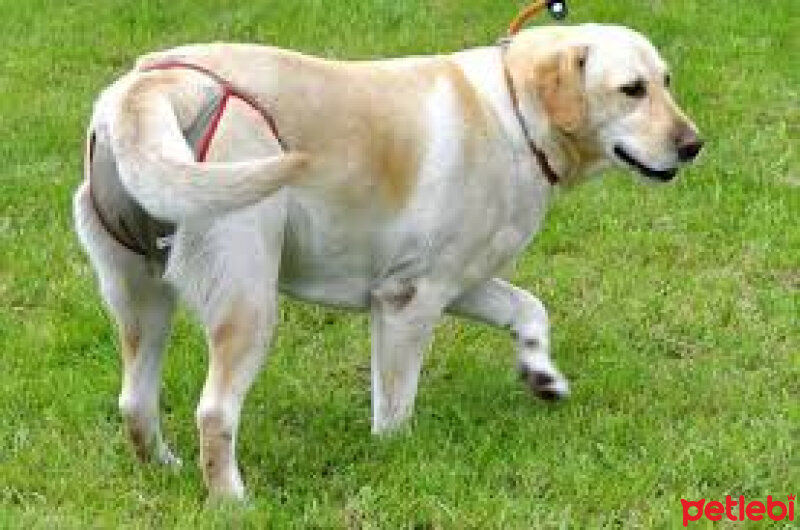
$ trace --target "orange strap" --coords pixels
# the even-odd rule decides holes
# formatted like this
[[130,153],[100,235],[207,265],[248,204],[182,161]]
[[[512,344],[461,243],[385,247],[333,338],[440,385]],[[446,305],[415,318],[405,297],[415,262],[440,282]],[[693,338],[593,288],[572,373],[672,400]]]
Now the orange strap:
[[547,5],[547,0],[541,0],[528,6],[517,15],[510,24],[508,30],[508,36],[514,36],[519,32],[523,25],[541,12]]

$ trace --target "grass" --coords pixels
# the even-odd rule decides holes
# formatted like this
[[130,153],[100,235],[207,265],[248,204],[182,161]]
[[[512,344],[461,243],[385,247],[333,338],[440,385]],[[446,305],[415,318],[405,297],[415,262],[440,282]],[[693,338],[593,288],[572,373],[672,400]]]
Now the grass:
[[678,96],[706,134],[709,148],[701,163],[670,187],[644,187],[617,173],[560,197],[544,230],[519,261],[514,280],[547,301],[554,325],[554,356],[575,385],[572,400],[554,407],[532,400],[514,376],[512,346],[504,333],[451,319],[442,323],[425,367],[413,430],[392,440],[375,440],[369,435],[368,342],[365,317],[284,301],[280,331],[268,367],[251,392],[243,415],[240,454],[252,498],[246,507],[207,507],[198,469],[193,411],[205,371],[205,349],[199,329],[186,314],[179,318],[168,358],[164,397],[166,433],[187,464],[178,474],[135,464],[116,411],[119,371],[113,329],[99,302],[91,271],[70,229],[70,194],[79,181],[83,128],[94,96],[142,52],[190,41],[229,40],[260,41],[340,58],[444,52],[493,41],[519,6],[518,2],[430,0],[389,1],[111,0],[0,0],[0,363],[0,528],[206,527],[669,528],[681,525],[680,498],[724,499],[726,493],[757,499],[800,492],[800,166],[797,148],[800,135],[800,19],[796,4],[784,0],[707,2],[654,0],[572,1],[572,21],[611,21],[632,26],[650,35],[674,66]]

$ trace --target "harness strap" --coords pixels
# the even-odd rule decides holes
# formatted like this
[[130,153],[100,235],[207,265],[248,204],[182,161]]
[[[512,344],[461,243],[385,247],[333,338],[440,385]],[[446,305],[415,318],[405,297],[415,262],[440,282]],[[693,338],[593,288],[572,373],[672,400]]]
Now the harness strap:
[[160,244],[161,240],[171,237],[176,228],[174,224],[155,219],[142,209],[130,196],[119,179],[118,170],[113,154],[108,146],[98,147],[96,133],[92,132],[89,136],[87,150],[88,178],[88,193],[98,220],[108,234],[119,244],[133,253],[143,256],[149,262],[165,264],[168,256],[168,247]]
[[227,87],[223,86],[223,92],[222,97],[215,110],[208,127],[203,135],[200,139],[197,147],[196,158],[198,162],[205,162],[211,142],[217,130],[231,95]]
[[[174,224],[155,219],[131,198],[120,181],[113,152],[96,149],[96,136],[93,131],[88,138],[87,155],[90,199],[100,222],[111,237],[128,250],[162,266],[166,263],[172,239],[176,229]],[[145,66],[142,71],[151,71],[177,69],[186,69],[200,72],[215,81],[221,87],[221,95],[215,96],[205,103],[193,122],[183,133],[187,141],[193,148],[197,162],[206,161],[210,147],[231,97],[239,99],[255,110],[267,124],[283,151],[288,151],[287,145],[279,133],[274,119],[255,97],[238,88],[214,72],[199,65],[178,61],[166,61]]]
[[93,172],[95,161],[96,135],[93,131],[89,136],[88,145],[88,151],[87,155],[90,166],[89,173],[89,183],[88,190],[90,199],[100,223],[112,238],[128,250],[136,254],[147,255],[147,250],[143,248],[128,234],[123,235],[121,232],[128,232],[124,223],[120,223],[119,231],[109,220],[101,207],[97,196],[95,187],[92,183],[91,176]]
[[198,145],[197,160],[201,162],[205,160],[212,140],[216,132],[230,97],[236,97],[258,112],[267,124],[283,151],[288,151],[288,146],[279,133],[275,120],[266,109],[254,96],[243,91],[215,72],[205,67],[192,63],[173,60],[148,64],[140,69],[145,72],[162,70],[181,69],[192,70],[203,74],[214,80],[223,90],[222,98],[215,114],[205,134]]

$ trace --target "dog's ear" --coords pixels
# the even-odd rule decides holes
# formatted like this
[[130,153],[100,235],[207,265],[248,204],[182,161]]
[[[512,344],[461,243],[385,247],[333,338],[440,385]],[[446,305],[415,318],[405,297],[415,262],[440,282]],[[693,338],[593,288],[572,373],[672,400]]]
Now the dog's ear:
[[579,130],[587,118],[584,72],[589,51],[586,45],[574,45],[551,54],[545,57],[535,66],[530,79],[535,92],[551,122],[558,128],[569,133],[573,133]]

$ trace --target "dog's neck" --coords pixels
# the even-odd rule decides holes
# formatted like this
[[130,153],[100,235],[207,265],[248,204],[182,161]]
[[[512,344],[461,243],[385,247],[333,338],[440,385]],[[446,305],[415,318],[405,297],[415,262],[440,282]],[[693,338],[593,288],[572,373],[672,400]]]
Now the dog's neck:
[[[508,42],[499,44],[499,67],[503,73],[511,109],[516,119],[517,126],[535,159],[545,158],[537,161],[551,184],[573,184],[579,180],[585,168],[581,143],[578,139],[555,126],[548,117],[541,103],[530,91],[525,89],[524,76],[515,71],[513,62],[508,59]],[[551,172],[554,176],[547,176]]]
[[[514,145],[515,150],[527,157],[531,157],[534,166],[541,172],[538,162],[531,151],[523,130],[516,116],[503,66],[503,53],[499,46],[489,46],[456,53],[451,57],[459,66],[474,87],[496,112],[496,116],[507,137]],[[569,185],[581,181],[586,171],[592,168],[586,159],[586,149],[581,147],[584,143],[580,139],[561,132],[546,118],[546,114],[539,101],[525,90],[522,81],[523,75],[514,72],[513,63],[509,70],[518,92],[521,116],[525,121],[531,139],[539,150],[546,156],[548,164],[558,176],[559,185]],[[547,180],[543,173],[540,178]]]
[[603,157],[594,149],[590,148],[587,141],[580,137],[567,133],[548,123],[546,132],[537,139],[542,150],[546,153],[554,168],[559,171],[560,183],[566,186],[571,186],[584,181],[602,168]]

